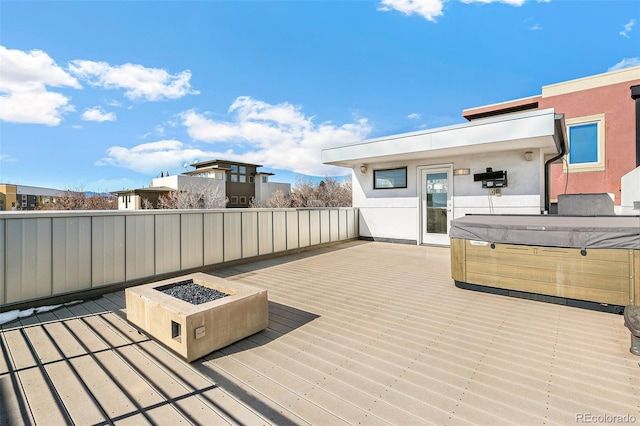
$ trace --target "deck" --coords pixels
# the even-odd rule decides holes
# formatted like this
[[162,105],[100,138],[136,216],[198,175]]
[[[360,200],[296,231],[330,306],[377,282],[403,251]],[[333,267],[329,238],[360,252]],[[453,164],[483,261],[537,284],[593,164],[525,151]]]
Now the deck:
[[0,333],[0,424],[63,424],[228,424],[327,425],[350,424],[454,425],[465,424],[573,424],[592,416],[626,416],[640,423],[640,358],[629,353],[629,334],[622,316],[457,289],[450,278],[449,249],[356,241],[293,255],[208,272],[214,275],[269,289],[270,321],[268,329],[189,365],[127,323],[123,291],[4,324]]

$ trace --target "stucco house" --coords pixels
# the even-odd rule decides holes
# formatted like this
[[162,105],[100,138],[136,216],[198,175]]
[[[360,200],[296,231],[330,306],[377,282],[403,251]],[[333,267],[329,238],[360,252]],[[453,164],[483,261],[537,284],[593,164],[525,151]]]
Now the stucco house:
[[[353,206],[360,209],[360,236],[371,239],[419,244],[448,244],[449,221],[467,214],[548,214],[560,193],[585,193],[602,192],[611,193],[616,202],[616,212],[622,212],[621,199],[634,199],[633,191],[640,186],[640,164],[635,164],[636,154],[634,104],[629,87],[640,84],[640,66],[628,69],[544,87],[542,95],[493,105],[465,110],[463,114],[470,122],[457,125],[366,140],[322,150],[322,163],[352,168],[353,181]],[[627,187],[627,197],[620,193],[623,185]]]

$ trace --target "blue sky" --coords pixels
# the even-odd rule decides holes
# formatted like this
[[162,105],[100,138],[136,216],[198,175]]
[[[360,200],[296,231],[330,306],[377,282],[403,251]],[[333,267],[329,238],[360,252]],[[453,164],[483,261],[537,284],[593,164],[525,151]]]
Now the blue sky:
[[263,1],[0,1],[0,183],[104,191],[145,186],[162,171],[180,174],[183,163],[221,158],[265,165],[262,170],[276,173],[274,181],[294,182],[297,175],[344,175],[349,171],[320,164],[321,148],[385,135],[462,123],[462,109],[539,94],[541,86],[640,64],[640,1],[501,0]]

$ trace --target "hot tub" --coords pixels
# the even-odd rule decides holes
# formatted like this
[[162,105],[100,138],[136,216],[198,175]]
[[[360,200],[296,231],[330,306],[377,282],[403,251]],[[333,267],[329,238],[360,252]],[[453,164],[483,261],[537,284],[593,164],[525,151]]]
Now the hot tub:
[[640,217],[623,216],[590,217],[582,216],[470,215],[451,221],[451,261],[452,277],[458,287],[487,291],[560,303],[574,304],[581,302],[618,306],[640,305]]

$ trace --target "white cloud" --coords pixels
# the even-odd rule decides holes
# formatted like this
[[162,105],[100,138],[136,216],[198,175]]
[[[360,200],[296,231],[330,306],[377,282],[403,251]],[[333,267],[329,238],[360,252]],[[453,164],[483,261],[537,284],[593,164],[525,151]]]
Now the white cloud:
[[59,93],[47,91],[47,87],[69,87],[80,89],[78,81],[57,65],[48,54],[40,50],[34,50],[27,52],[0,46],[0,101],[0,120],[11,122],[41,124],[52,126],[58,125],[66,112],[74,111],[74,107],[69,104],[69,98]]
[[95,121],[99,122],[110,121],[116,121],[116,114],[113,112],[105,112],[101,107],[97,106],[97,107],[90,108],[85,110],[82,115],[81,118],[86,121]]
[[443,15],[443,0],[382,0],[381,5],[378,10],[385,11],[397,10],[409,16],[413,14],[417,14],[432,22],[436,22],[436,18]]
[[485,4],[496,3],[503,3],[514,6],[522,6],[525,2],[525,0],[462,0],[462,3],[470,4],[471,3],[481,3]]
[[213,153],[206,153],[198,149],[185,147],[182,142],[175,140],[163,140],[159,141],[141,144],[130,148],[119,146],[114,146],[108,149],[107,153],[107,157],[98,160],[95,164],[99,166],[114,166],[121,167],[149,175],[155,175],[161,170],[173,170],[185,162],[191,163],[195,158],[213,158],[217,155]]
[[259,164],[272,168],[288,170],[309,175],[344,174],[345,169],[321,164],[320,155],[321,148],[364,139],[371,129],[366,119],[359,119],[351,123],[338,126],[328,122],[317,124],[313,122],[313,117],[306,117],[299,108],[287,103],[273,105],[247,97],[238,97],[228,110],[235,118],[230,121],[217,121],[204,114],[200,114],[192,110],[183,112],[179,117],[189,134],[194,140],[211,144],[211,150],[186,145],[179,140],[169,139],[140,144],[132,147],[112,146],[108,151],[106,157],[99,160],[96,164],[122,167],[154,176],[160,170],[174,170],[186,161],[190,163],[197,159],[208,159],[221,158]]
[[192,110],[186,111],[180,115],[183,125],[187,127],[188,134],[195,140],[212,143],[230,143],[241,148],[243,152],[228,151],[219,155],[226,157],[264,165],[272,168],[289,170],[310,175],[320,175],[336,173],[344,173],[344,169],[339,170],[335,167],[321,164],[320,157],[320,149],[338,144],[362,140],[370,133],[371,127],[367,120],[363,118],[339,126],[328,122],[317,124],[313,122],[313,117],[304,116],[299,107],[286,103],[274,105],[247,97],[238,97],[228,110],[235,115],[235,121],[216,121],[203,114],[199,114]]
[[532,31],[537,31],[542,29],[543,27],[538,24],[534,24],[533,26],[527,28]]
[[624,30],[618,33],[620,35],[626,38],[630,38],[629,34],[634,26],[636,22],[635,19],[631,19],[627,24],[623,25]]
[[129,63],[117,66],[112,66],[105,62],[97,62],[85,60],[73,60],[68,69],[78,77],[87,81],[94,86],[99,86],[108,89],[124,89],[126,97],[132,100],[158,101],[165,99],[177,99],[189,94],[198,94],[198,90],[193,90],[190,84],[191,72],[187,70],[171,75],[165,69],[147,68],[141,65]]
[[629,58],[625,58],[620,61],[608,69],[608,71],[613,71],[631,67],[638,66],[640,65],[640,57],[633,57]]
[[420,114],[418,113],[412,113],[407,116],[408,119],[418,119],[420,118]]

